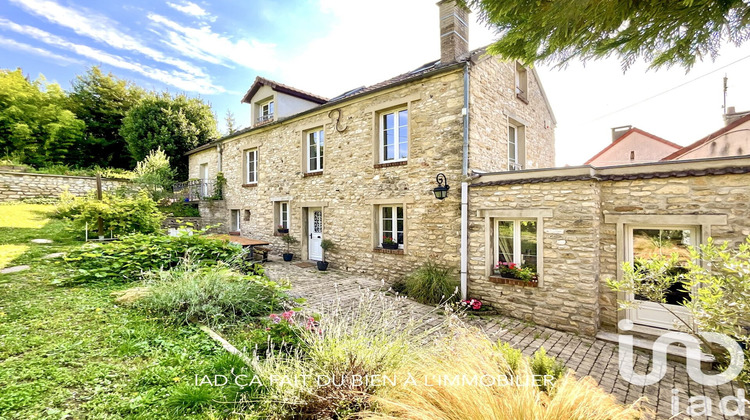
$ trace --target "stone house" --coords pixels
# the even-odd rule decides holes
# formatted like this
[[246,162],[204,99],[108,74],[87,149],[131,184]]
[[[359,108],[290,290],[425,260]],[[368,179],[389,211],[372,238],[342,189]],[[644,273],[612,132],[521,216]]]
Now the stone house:
[[612,127],[612,142],[584,163],[595,167],[642,163],[659,161],[682,148],[681,146],[632,126]]
[[[189,152],[190,177],[208,181],[221,172],[226,179],[222,200],[201,202],[202,215],[223,220],[227,229],[243,236],[270,241],[275,252],[283,250],[279,226],[301,241],[292,248],[297,259],[318,261],[322,256],[321,239],[331,239],[338,247],[326,257],[334,268],[367,273],[392,281],[428,261],[437,261],[458,269],[467,247],[461,243],[462,226],[465,231],[469,174],[551,167],[554,163],[554,133],[555,119],[536,71],[514,62],[504,62],[485,54],[483,49],[468,51],[467,10],[450,0],[443,0],[439,4],[441,57],[412,71],[371,86],[358,88],[329,99],[258,77],[241,101],[250,105],[254,125]],[[439,173],[450,188],[445,200],[438,200],[433,193]],[[384,237],[397,243],[396,249],[386,249]]]
[[750,154],[750,112],[728,114],[729,118],[726,119],[727,124],[722,128],[708,135],[693,143],[678,150],[663,158],[663,160],[681,160],[696,159],[729,156],[738,156]]

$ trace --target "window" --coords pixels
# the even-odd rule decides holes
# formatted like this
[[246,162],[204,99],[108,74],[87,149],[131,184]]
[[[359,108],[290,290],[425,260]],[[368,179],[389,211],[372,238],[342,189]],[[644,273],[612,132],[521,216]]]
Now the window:
[[274,211],[275,227],[282,229],[289,229],[290,225],[289,212],[289,202],[286,201],[282,202],[275,202],[274,207]]
[[404,161],[408,159],[408,110],[405,108],[380,114],[380,159],[381,163]]
[[230,213],[231,213],[231,224],[230,222],[232,232],[239,232],[240,230],[240,210],[236,209],[232,209]]
[[257,122],[259,123],[267,121],[272,119],[274,115],[274,100],[267,100],[269,101],[258,103],[258,115]]
[[257,149],[252,149],[245,152],[245,165],[246,171],[245,180],[245,184],[257,184],[257,166],[258,156]]
[[525,163],[525,128],[523,125],[510,122],[508,126],[508,170],[512,171],[515,170],[520,170],[524,169]]
[[380,206],[380,218],[379,222],[380,228],[380,234],[379,239],[381,244],[387,237],[398,244],[399,249],[403,249],[404,243],[404,206]]
[[520,267],[532,269],[534,273],[538,273],[538,245],[537,224],[537,220],[496,220],[495,225],[495,261],[501,263],[514,263]]
[[308,152],[307,159],[307,172],[318,172],[323,170],[324,140],[324,129],[308,132],[307,139],[307,148]]
[[516,64],[515,77],[515,89],[516,97],[526,103],[528,103],[528,98],[527,94],[528,88],[528,73],[526,68],[517,62]]

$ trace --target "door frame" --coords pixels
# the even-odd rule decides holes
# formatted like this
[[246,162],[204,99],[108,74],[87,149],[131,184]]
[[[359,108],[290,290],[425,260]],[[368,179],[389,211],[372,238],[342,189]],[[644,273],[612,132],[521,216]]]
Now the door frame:
[[299,205],[299,214],[301,218],[301,239],[300,243],[301,247],[301,259],[305,261],[309,260],[309,231],[308,227],[309,221],[309,209],[317,208],[321,208],[324,223],[326,223],[327,217],[327,213],[328,201],[313,201],[309,202],[301,202]]
[[[306,232],[305,239],[307,243],[305,248],[307,252],[307,260],[311,260],[310,251],[310,237],[312,233],[310,226],[310,222],[314,212],[319,210],[321,214],[321,242],[325,234],[325,217],[322,206],[317,206],[315,207],[310,207],[306,208],[307,212],[307,218],[305,221],[306,228],[305,230]],[[321,252],[320,256],[322,261],[323,255],[323,251],[321,247]]]
[[[649,323],[649,321],[644,319],[638,319],[638,311],[645,311],[660,312],[664,315],[670,317],[677,316],[685,321],[692,322],[691,316],[688,310],[677,305],[669,305],[674,314],[671,313],[660,304],[653,302],[640,302],[640,308],[632,307],[626,309],[626,318],[631,321],[636,325],[643,327],[665,330],[675,330],[674,325],[667,325],[667,322],[656,321]],[[629,224],[625,226],[624,246],[625,252],[625,261],[631,263],[634,261],[633,237],[634,230],[642,229],[655,230],[690,230],[693,242],[690,246],[695,247],[703,244],[700,225],[650,224]],[[625,298],[630,301],[634,301],[634,297],[633,293],[626,293]],[[697,290],[691,290],[691,298],[695,296]]]

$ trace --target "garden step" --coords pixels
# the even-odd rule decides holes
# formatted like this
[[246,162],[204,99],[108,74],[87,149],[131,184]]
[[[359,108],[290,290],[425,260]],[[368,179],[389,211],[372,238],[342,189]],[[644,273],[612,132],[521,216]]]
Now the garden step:
[[0,270],[0,274],[7,274],[19,272],[24,271],[29,269],[31,267],[28,265],[20,265],[18,266],[10,267]]
[[47,239],[32,239],[30,242],[37,244],[50,244],[54,242],[53,240]]
[[[678,362],[685,363],[690,356],[687,355],[687,348],[673,344],[667,347],[667,359]],[[649,338],[639,337],[635,336],[633,340],[634,349],[644,351],[648,353],[652,352],[655,341]],[[600,331],[596,336],[597,339],[617,344],[619,343],[619,334],[604,331]],[[702,369],[710,370],[715,360],[715,359],[711,354],[702,353],[699,359]]]

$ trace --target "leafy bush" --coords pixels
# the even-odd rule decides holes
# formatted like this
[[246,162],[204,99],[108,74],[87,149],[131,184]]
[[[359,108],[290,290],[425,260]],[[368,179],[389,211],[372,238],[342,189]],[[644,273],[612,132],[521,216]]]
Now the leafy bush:
[[146,192],[140,192],[131,197],[104,192],[101,200],[97,200],[95,196],[75,197],[68,193],[63,195],[56,211],[56,216],[73,221],[73,229],[82,230],[88,225],[89,230],[96,230],[98,217],[102,218],[105,232],[113,231],[116,235],[131,233],[152,233],[159,230],[164,216],[157,208],[156,204]]
[[432,262],[428,262],[406,277],[404,280],[405,291],[408,296],[418,302],[426,304],[437,304],[448,301],[456,301],[460,297],[456,294],[458,283],[453,274],[453,269],[446,267],[442,267]]
[[166,215],[170,215],[173,217],[200,217],[200,213],[198,207],[193,205],[187,204],[183,202],[177,202],[164,206],[158,206],[159,210]]
[[282,308],[282,303],[289,298],[280,285],[261,277],[245,276],[226,267],[202,268],[187,264],[171,270],[154,272],[148,282],[151,286],[149,294],[136,302],[136,306],[162,318],[168,322],[180,325],[194,321],[214,327],[233,324],[251,317],[263,315]]
[[[565,373],[566,371],[565,365],[553,357],[547,356],[546,351],[542,346],[540,349],[535,352],[529,362],[533,374],[543,378],[548,377],[554,378],[556,383]],[[550,387],[548,387],[548,382],[542,381],[541,383],[537,384],[541,390],[547,392],[551,391]]]
[[72,270],[72,275],[65,283],[81,283],[99,281],[114,281],[127,282],[139,279],[144,272],[173,268],[188,256],[193,263],[203,266],[214,266],[220,261],[229,263],[240,262],[243,251],[240,246],[226,241],[208,238],[204,236],[183,234],[178,236],[134,234],[115,242],[97,246],[89,244],[68,253],[64,260]]
[[145,190],[153,199],[157,201],[165,197],[171,193],[172,185],[175,172],[171,167],[169,158],[160,147],[155,150],[152,150],[142,161],[138,162],[134,170],[135,176],[133,182],[138,186]]

